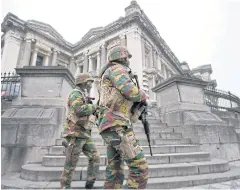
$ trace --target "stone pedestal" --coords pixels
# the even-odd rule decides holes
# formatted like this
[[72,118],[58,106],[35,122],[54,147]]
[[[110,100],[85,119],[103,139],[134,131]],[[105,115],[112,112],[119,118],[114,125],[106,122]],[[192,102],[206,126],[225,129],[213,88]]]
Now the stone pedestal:
[[153,91],[158,95],[157,99],[160,100],[158,106],[160,109],[160,114],[163,122],[167,123],[170,126],[175,126],[187,124],[199,124],[224,123],[218,116],[210,112],[210,108],[206,105],[205,101],[204,92],[204,88],[207,84],[206,82],[196,78],[191,78],[180,76],[176,76],[169,79],[153,88]]
[[49,147],[54,144],[55,139],[59,137],[65,123],[66,101],[69,94],[74,86],[74,79],[69,70],[63,67],[58,67],[51,66],[47,67],[29,67],[17,68],[16,71],[21,77],[21,96],[13,102],[11,108],[6,110],[2,116],[1,126],[2,138],[1,142],[2,164],[2,172],[20,171],[23,164],[30,163],[36,163],[41,162],[44,155],[49,153]]
[[199,79],[180,76],[175,76],[153,88],[153,91],[157,93],[159,102],[158,106],[160,111],[160,115],[162,122],[174,127],[174,132],[181,133],[184,138],[190,139],[191,143],[200,145],[201,149],[211,153],[212,157],[222,158],[230,160],[236,160],[240,158],[239,143],[234,126],[228,124],[219,117],[210,111],[210,108],[205,104],[204,89],[207,83]]

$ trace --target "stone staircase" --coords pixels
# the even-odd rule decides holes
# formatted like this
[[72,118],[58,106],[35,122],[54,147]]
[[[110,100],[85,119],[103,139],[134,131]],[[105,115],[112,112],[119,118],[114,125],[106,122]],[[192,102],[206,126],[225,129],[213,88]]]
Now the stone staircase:
[[[183,138],[181,133],[176,133],[173,127],[169,127],[165,124],[161,123],[156,120],[150,120],[151,129],[151,140],[153,156],[150,156],[147,140],[142,126],[139,122],[134,126],[134,130],[141,143],[144,152],[147,158],[149,166],[149,179],[147,188],[152,189],[165,189],[185,187],[199,185],[221,182],[240,178],[240,173],[235,169],[230,169],[228,161],[217,159],[211,159],[209,152],[202,152],[199,145],[195,144],[192,144],[190,140]],[[59,182],[65,159],[63,152],[63,148],[61,145],[62,139],[56,139],[55,145],[50,148],[49,154],[44,156],[41,164],[29,164],[22,166],[22,170],[20,174],[15,174],[15,177],[6,177],[2,176],[2,188],[15,188],[50,189],[60,189],[60,184]],[[92,135],[95,142],[101,155],[101,160],[100,173],[97,181],[95,185],[96,188],[102,188],[105,175],[105,170],[107,161],[106,156],[106,147],[103,141],[97,131],[97,129],[93,129]],[[73,179],[72,187],[75,188],[80,189],[84,187],[87,174],[87,158],[81,154]],[[128,174],[128,169],[126,165],[123,165],[126,177]]]

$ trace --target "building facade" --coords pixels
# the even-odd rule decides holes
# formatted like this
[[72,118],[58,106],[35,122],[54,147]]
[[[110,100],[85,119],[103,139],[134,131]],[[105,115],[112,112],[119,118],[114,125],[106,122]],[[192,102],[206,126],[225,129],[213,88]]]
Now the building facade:
[[[121,17],[115,21],[104,27],[93,28],[88,33],[83,36],[79,42],[72,44],[66,41],[54,28],[47,24],[32,20],[25,21],[10,13],[6,15],[2,24],[2,30],[3,34],[1,39],[2,49],[2,72],[11,72],[16,68],[27,66],[63,66],[68,68],[73,75],[83,72],[89,72],[96,78],[102,66],[107,63],[107,53],[109,49],[117,45],[123,45],[127,47],[133,56],[131,60],[130,66],[134,72],[138,74],[139,82],[141,86],[149,95],[151,100],[156,101],[156,96],[151,90],[155,85],[160,83],[173,75],[183,75],[184,71],[181,67],[180,62],[159,34],[156,28],[151,22],[136,1],[132,1],[129,6],[125,8],[125,17]],[[93,87],[92,95],[96,95],[96,86]]]

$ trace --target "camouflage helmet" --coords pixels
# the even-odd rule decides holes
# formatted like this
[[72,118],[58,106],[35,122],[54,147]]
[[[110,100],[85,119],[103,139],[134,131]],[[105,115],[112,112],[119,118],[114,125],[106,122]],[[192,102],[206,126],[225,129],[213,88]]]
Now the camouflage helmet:
[[75,85],[82,84],[87,82],[90,81],[94,82],[94,80],[90,74],[88,73],[82,73],[78,74],[75,78]]
[[110,50],[108,54],[108,61],[110,62],[118,60],[122,58],[131,58],[132,56],[127,49],[128,48],[126,48],[123,46],[116,46],[111,49]]

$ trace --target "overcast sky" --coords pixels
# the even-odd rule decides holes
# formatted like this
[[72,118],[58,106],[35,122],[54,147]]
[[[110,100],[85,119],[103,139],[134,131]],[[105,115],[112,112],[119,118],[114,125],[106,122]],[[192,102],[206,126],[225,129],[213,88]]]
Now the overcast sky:
[[[160,34],[181,62],[186,60],[192,68],[205,64],[211,64],[213,69],[212,79],[217,79],[218,84],[218,88],[234,93],[240,97],[240,4],[240,0],[137,0],[137,2],[158,30]],[[1,0],[2,8],[1,23],[6,13],[11,12],[24,20],[36,20],[50,24],[53,27],[69,42],[74,43],[80,40],[83,35],[93,27],[104,26],[125,15],[124,8],[130,4],[130,0]]]

